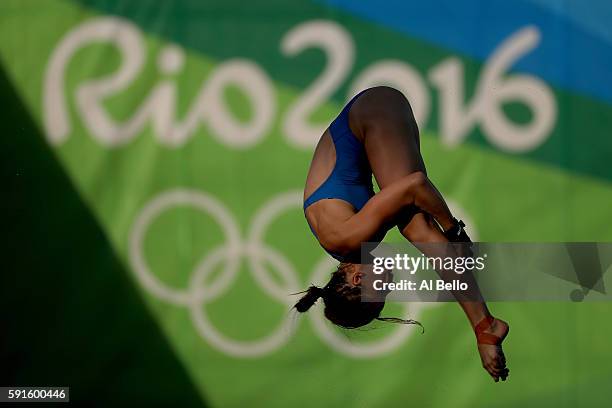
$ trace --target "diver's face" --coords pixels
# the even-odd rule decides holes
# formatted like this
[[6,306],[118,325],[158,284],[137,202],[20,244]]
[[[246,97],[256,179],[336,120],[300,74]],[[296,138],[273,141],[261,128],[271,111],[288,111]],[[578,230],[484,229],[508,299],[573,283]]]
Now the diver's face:
[[363,264],[350,264],[345,270],[345,279],[348,284],[352,286],[360,286],[362,278],[365,276],[366,271]]

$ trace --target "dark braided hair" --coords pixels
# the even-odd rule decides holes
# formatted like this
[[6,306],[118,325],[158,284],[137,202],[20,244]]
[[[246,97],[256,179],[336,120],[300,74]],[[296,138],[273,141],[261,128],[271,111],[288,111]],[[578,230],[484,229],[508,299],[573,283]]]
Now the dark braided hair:
[[306,291],[298,293],[306,293],[303,297],[298,300],[294,307],[298,312],[303,313],[307,311],[316,303],[319,298],[323,299],[325,306],[324,313],[327,319],[339,326],[348,329],[358,328],[367,324],[374,320],[384,321],[403,324],[416,324],[423,327],[418,321],[407,319],[379,317],[384,306],[384,302],[361,302],[361,287],[351,285],[346,282],[346,274],[348,269],[352,264],[344,263],[340,263],[336,271],[331,274],[331,280],[322,288],[312,285]]

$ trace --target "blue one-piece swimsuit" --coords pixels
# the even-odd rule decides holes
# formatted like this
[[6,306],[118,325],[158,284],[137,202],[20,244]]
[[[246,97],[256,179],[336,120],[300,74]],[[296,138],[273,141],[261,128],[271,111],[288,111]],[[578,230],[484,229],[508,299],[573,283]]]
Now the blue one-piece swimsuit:
[[[329,128],[335,148],[336,156],[335,165],[330,175],[321,186],[304,201],[304,210],[316,202],[323,199],[341,199],[351,204],[358,212],[374,194],[372,182],[372,173],[363,144],[357,138],[351,130],[349,124],[349,112],[352,105],[364,90],[351,99],[332,123]],[[345,258],[324,248],[331,256],[341,262],[346,262]],[[309,224],[311,230],[316,238],[316,233]]]

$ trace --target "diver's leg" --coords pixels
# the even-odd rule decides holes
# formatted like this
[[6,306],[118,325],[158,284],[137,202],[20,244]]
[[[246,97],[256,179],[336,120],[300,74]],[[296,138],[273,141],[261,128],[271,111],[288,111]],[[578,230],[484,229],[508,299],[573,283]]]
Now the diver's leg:
[[[369,163],[378,185],[382,189],[411,174],[426,175],[426,168],[420,152],[419,130],[410,105],[406,98],[399,92],[391,88],[385,87],[377,87],[367,91],[355,102],[350,111],[351,126],[356,134],[360,135],[365,148]],[[447,205],[439,191],[427,177],[415,177],[415,183],[413,191],[413,201],[416,206],[432,215],[442,226],[446,230],[453,226],[455,221]],[[405,224],[407,219],[403,216]]]
[[[391,88],[378,87],[365,92],[354,104],[350,111],[351,127],[356,135],[360,135],[365,147],[369,162],[378,185],[382,189],[413,173],[420,172],[426,175],[426,168],[420,153],[419,131],[409,103],[401,93]],[[413,207],[406,207],[396,215],[398,227],[404,236],[428,256],[437,256],[432,251],[436,246],[418,244],[445,243],[449,242],[432,217]],[[507,373],[503,351],[499,345],[479,344],[478,348],[484,366],[497,382],[498,378],[506,379]],[[423,202],[443,203],[441,212],[444,217],[451,217],[448,207],[434,185],[429,181],[416,193],[414,204],[423,210]],[[485,303],[465,300],[459,295],[458,301],[473,327],[491,315]],[[508,331],[508,325],[496,319],[490,326],[486,328],[485,332],[503,339]],[[441,244],[440,249],[446,254],[446,246]],[[448,271],[439,271],[443,274]]]
[[393,89],[385,87],[378,87],[367,91],[355,101],[351,109],[349,118],[351,127],[356,134],[360,135],[366,151],[367,157],[377,183],[381,189],[403,177],[417,171],[426,172],[426,168],[420,153],[419,131],[410,104],[401,93]]
[[[427,176],[422,171],[415,171],[407,176],[407,179],[410,180],[410,187],[407,191],[408,201],[413,206],[429,214],[437,221],[445,231],[450,229],[455,226],[456,221],[442,196]],[[402,216],[398,215],[396,223],[402,222]],[[380,187],[383,189],[387,187]]]
[[[506,367],[504,354],[501,345],[510,328],[507,323],[498,319],[493,319],[484,301],[474,301],[473,297],[466,299],[459,293],[453,293],[466,315],[477,335],[479,352],[483,366],[496,381],[500,379],[505,380],[509,371]],[[447,256],[447,245],[448,241],[434,221],[426,214],[417,212],[402,230],[403,235],[428,257]],[[479,293],[477,284],[469,272],[465,272],[462,280]],[[481,344],[483,336],[492,335],[494,340],[499,339],[495,344]],[[452,279],[452,271],[438,271],[443,279]],[[486,321],[490,319],[491,324],[483,330],[478,326],[480,322]],[[441,245],[430,245],[437,243]]]

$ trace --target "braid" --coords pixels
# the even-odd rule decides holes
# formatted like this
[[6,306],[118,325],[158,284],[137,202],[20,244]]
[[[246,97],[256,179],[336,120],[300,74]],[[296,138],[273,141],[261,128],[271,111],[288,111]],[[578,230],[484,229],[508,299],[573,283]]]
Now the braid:
[[295,305],[294,307],[298,312],[303,313],[309,310],[316,302],[319,298],[324,296],[326,290],[313,285],[309,287],[306,291],[298,293],[306,293]]

